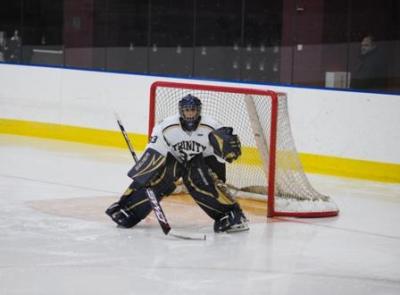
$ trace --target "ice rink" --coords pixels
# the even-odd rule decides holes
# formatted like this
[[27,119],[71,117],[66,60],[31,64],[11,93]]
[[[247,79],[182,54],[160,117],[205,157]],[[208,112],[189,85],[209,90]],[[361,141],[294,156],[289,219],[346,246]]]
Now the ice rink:
[[193,203],[172,199],[163,202],[167,216],[173,228],[193,232],[207,233],[207,241],[193,241],[181,240],[164,235],[152,215],[134,229],[118,229],[103,213],[106,207],[118,198],[131,181],[126,174],[132,163],[129,152],[122,149],[105,148],[88,145],[0,134],[0,294],[59,295],[166,294],[177,295],[214,294],[218,295],[255,294],[281,295],[288,294],[340,294],[363,295],[400,294],[400,185],[312,175],[310,179],[316,189],[333,197],[341,211],[339,217],[322,219],[302,219],[276,218],[268,220],[256,210],[246,211],[250,221],[250,231],[236,234],[213,234],[211,221]]

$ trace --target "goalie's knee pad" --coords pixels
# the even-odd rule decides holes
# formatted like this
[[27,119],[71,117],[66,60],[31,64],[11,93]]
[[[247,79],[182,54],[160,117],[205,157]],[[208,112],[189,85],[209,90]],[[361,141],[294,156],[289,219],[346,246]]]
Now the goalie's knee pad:
[[214,181],[212,177],[209,172],[210,170],[208,166],[205,163],[204,159],[200,156],[196,156],[196,157],[192,159],[188,168],[188,174],[184,175],[183,180],[188,189],[191,194],[192,191],[203,192],[204,191],[217,197],[217,192],[215,188]]
[[248,223],[248,221],[243,212],[238,204],[235,204],[232,209],[220,218],[215,221],[214,226],[214,230],[216,233],[223,232],[227,232],[229,233],[249,230]]
[[236,203],[232,196],[226,193],[225,190],[221,189],[220,184],[221,180],[219,180],[215,173],[205,164],[202,157],[195,157],[191,162],[188,168],[188,173],[184,176],[183,180],[190,194],[196,202],[205,212],[209,216],[213,219],[216,220],[222,217],[227,212],[231,210]]

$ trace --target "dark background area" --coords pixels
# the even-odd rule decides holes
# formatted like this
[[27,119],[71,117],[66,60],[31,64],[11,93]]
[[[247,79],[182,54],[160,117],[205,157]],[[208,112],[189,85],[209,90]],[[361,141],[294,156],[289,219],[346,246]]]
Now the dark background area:
[[286,0],[280,1],[240,0],[15,0],[2,1],[0,13],[0,61],[14,63],[52,65],[125,72],[217,79],[231,81],[245,81],[323,87],[348,88],[351,75],[358,66],[361,39],[367,34],[372,34],[381,53],[379,61],[384,69],[381,79],[383,84],[365,89],[381,91],[400,91],[400,6],[397,0]]

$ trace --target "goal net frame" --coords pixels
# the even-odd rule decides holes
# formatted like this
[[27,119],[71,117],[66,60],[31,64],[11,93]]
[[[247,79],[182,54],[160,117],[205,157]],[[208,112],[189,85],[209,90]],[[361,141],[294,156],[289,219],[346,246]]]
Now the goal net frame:
[[[266,173],[266,191],[263,193],[267,199],[267,217],[281,216],[298,217],[329,217],[338,215],[338,209],[313,210],[301,212],[294,212],[282,210],[276,210],[276,193],[277,189],[276,178],[276,159],[277,137],[277,132],[279,109],[278,111],[280,95],[286,97],[286,93],[267,90],[248,88],[187,83],[160,81],[156,81],[151,85],[150,90],[148,133],[149,139],[156,122],[156,116],[157,106],[156,102],[157,96],[157,90],[163,88],[178,89],[194,91],[208,91],[229,94],[237,94],[244,95],[246,106],[251,108],[246,100],[246,96],[264,96],[270,99],[270,115],[269,123],[270,132],[268,138],[264,138],[257,130],[257,121],[262,120],[256,114],[250,115],[250,119],[252,127],[252,131],[257,148],[263,161],[264,169],[268,169],[268,173]],[[321,195],[323,199],[329,197]],[[178,112],[177,104],[175,113]],[[255,198],[260,199],[260,197]]]

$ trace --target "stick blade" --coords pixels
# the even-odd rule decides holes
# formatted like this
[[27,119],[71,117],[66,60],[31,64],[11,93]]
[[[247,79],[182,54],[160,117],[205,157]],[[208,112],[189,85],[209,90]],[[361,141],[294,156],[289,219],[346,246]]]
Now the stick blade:
[[206,235],[201,233],[198,234],[194,233],[186,233],[178,232],[172,229],[171,229],[168,234],[169,235],[180,239],[189,240],[206,240]]

